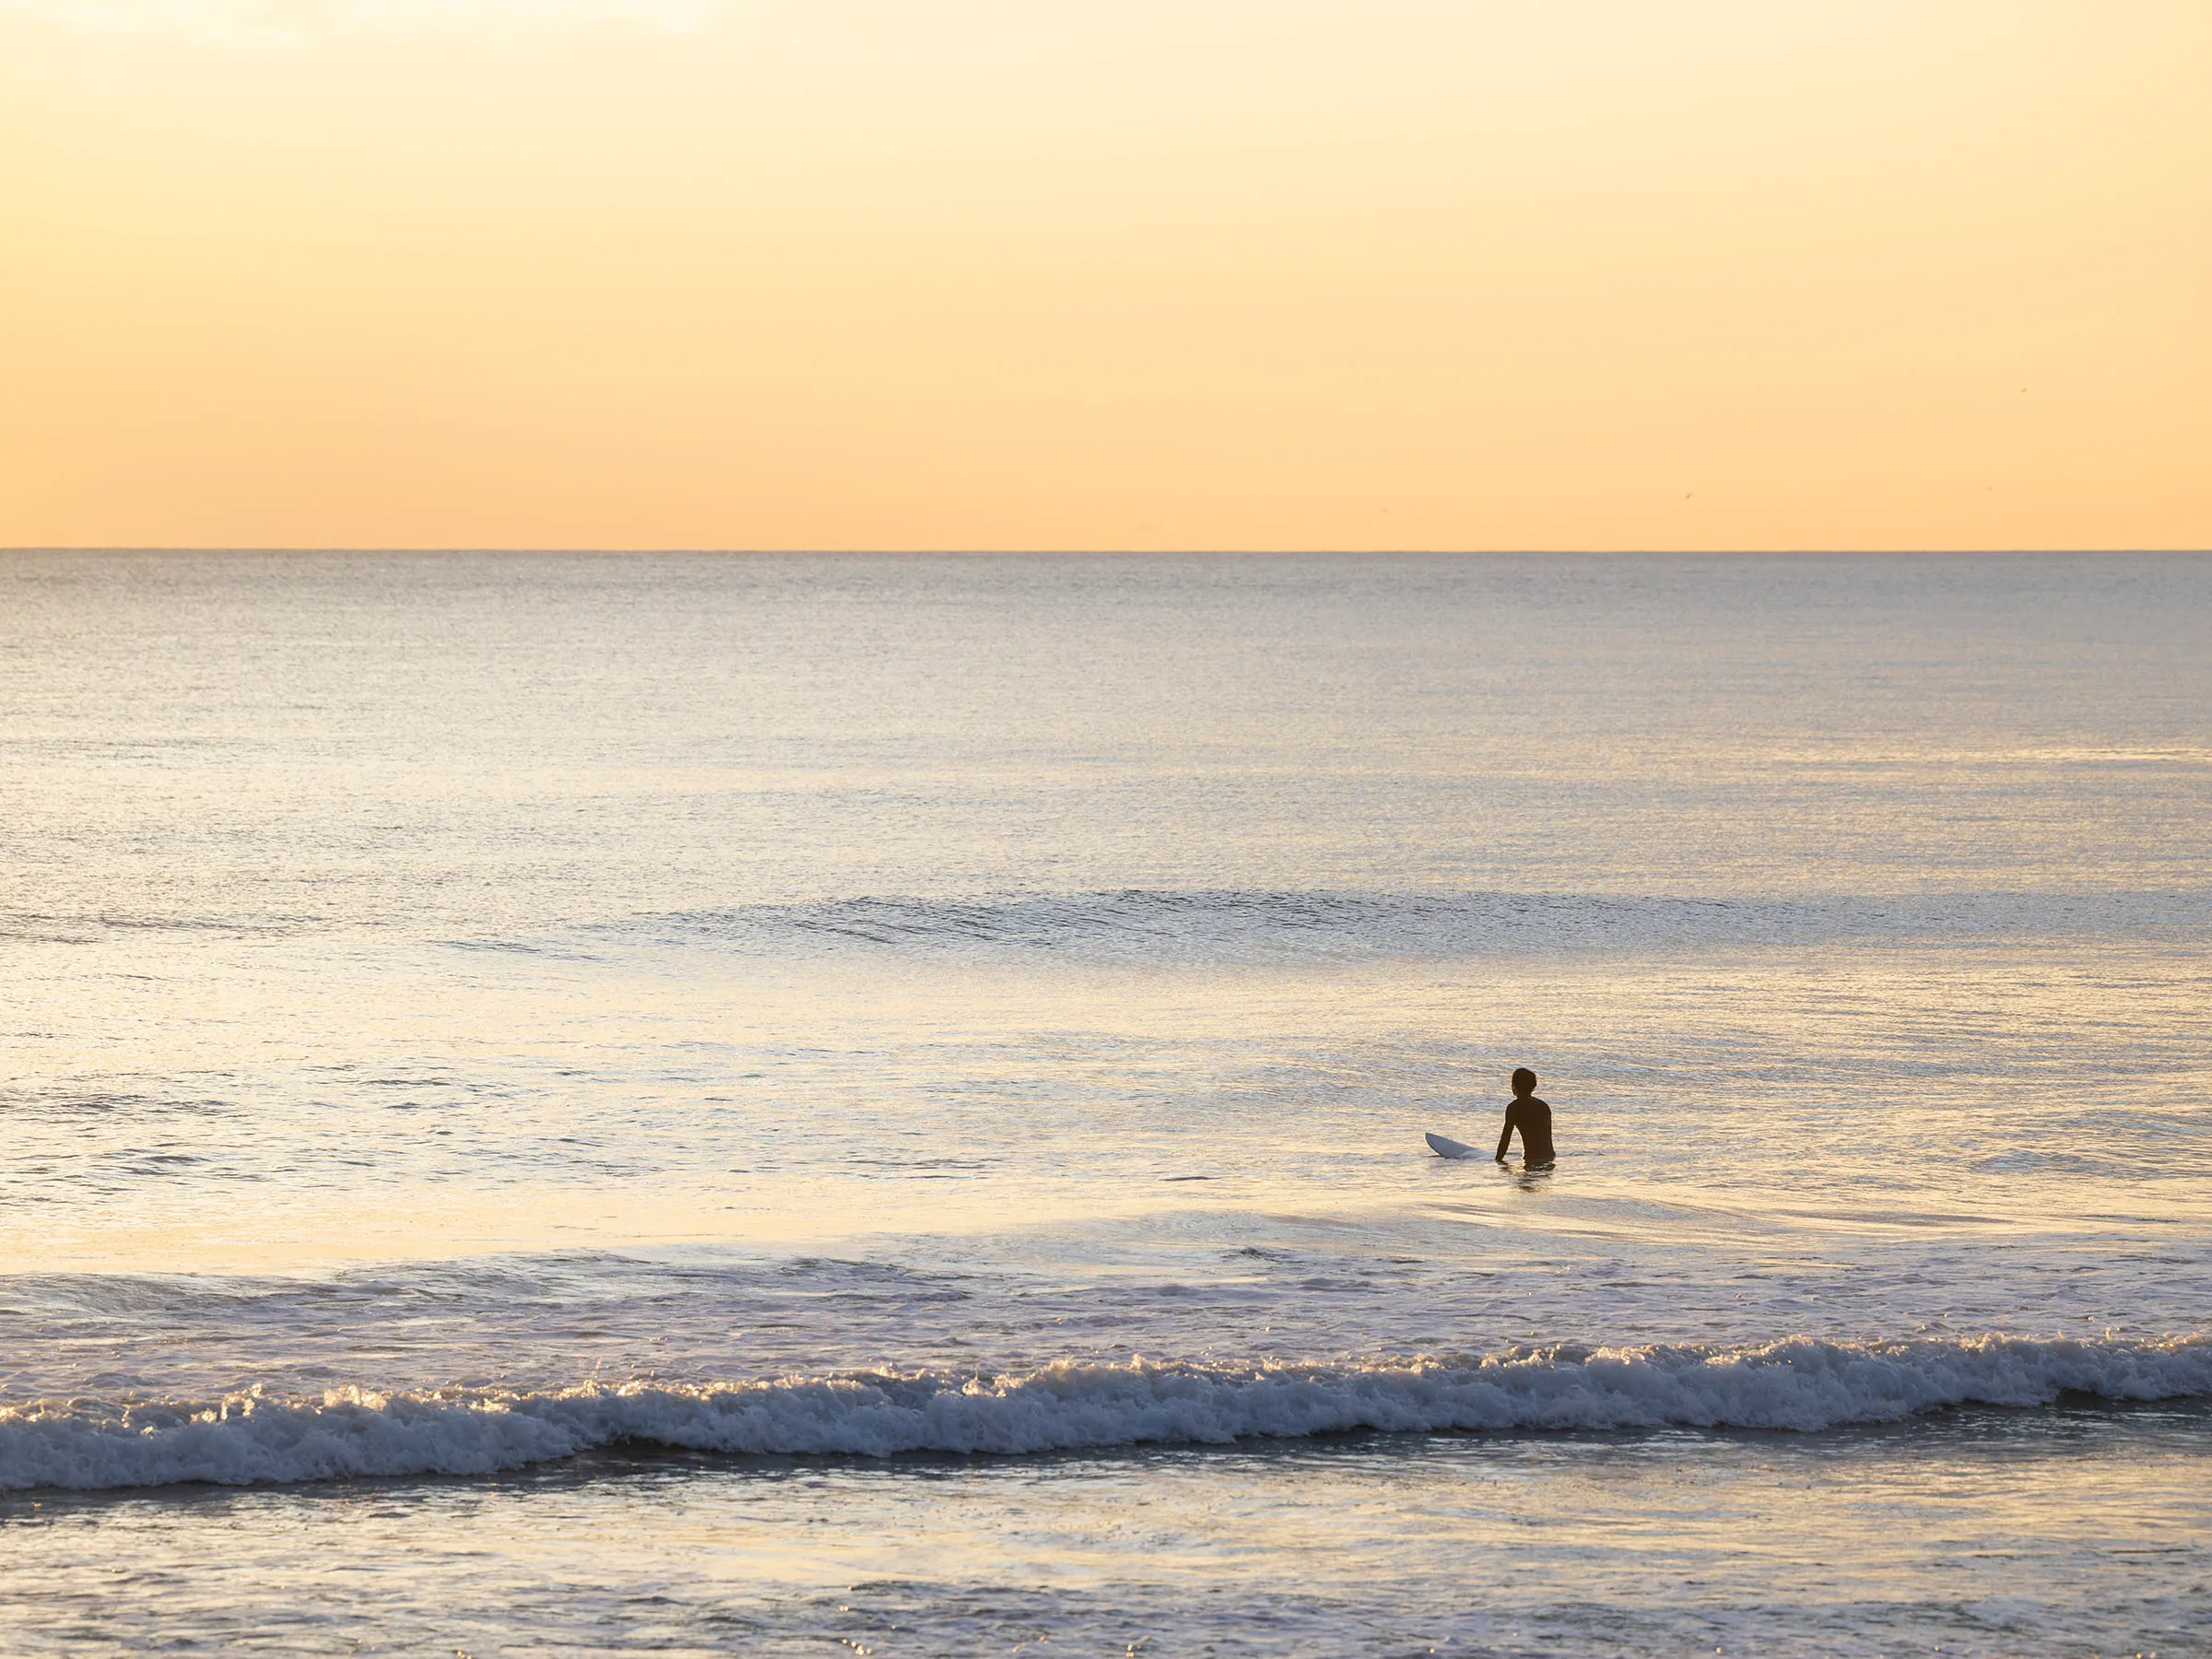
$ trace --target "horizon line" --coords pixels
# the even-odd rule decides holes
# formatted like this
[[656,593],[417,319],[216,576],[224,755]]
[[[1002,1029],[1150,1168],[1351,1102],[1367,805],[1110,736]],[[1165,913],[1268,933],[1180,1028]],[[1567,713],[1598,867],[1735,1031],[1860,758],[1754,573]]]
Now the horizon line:
[[2212,546],[1931,547],[1839,546],[1681,548],[1647,547],[1201,547],[1151,548],[1103,546],[1050,547],[807,547],[403,544],[84,544],[0,545],[0,557],[40,554],[160,554],[498,556],[615,556],[1017,558],[1082,557],[1131,558],[1665,558],[1916,557],[1920,558],[2197,557],[2212,555]]

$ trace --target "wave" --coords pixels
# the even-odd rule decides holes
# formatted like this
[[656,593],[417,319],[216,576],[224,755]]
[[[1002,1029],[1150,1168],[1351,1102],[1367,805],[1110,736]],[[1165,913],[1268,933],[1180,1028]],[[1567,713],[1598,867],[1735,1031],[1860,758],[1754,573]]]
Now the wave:
[[1801,1430],[1892,1421],[1965,1404],[2033,1407],[2070,1393],[2136,1401],[2212,1395],[2212,1337],[2121,1342],[1991,1337],[1861,1344],[1796,1338],[1741,1348],[1679,1347],[1522,1349],[1477,1359],[1424,1359],[1365,1365],[1272,1364],[1238,1368],[1190,1364],[1060,1362],[1020,1374],[863,1373],[729,1384],[596,1383],[538,1392],[331,1390],[318,1399],[269,1397],[257,1390],[211,1402],[42,1402],[0,1410],[0,1489],[297,1482],[344,1477],[484,1475],[627,1442],[735,1454],[1029,1453],[1151,1443],[1215,1443],[1347,1431],[1606,1430],[1668,1427]]
[[797,948],[930,953],[995,951],[1219,960],[1322,955],[1447,957],[1551,949],[1648,950],[1655,947],[1802,943],[1848,938],[1926,939],[1982,935],[2198,933],[2212,923],[2212,892],[1957,893],[1940,896],[1712,899],[1500,892],[1408,893],[1274,889],[1121,890],[1068,894],[1003,895],[955,900],[884,896],[652,914],[583,930],[594,941],[700,945],[768,955]]

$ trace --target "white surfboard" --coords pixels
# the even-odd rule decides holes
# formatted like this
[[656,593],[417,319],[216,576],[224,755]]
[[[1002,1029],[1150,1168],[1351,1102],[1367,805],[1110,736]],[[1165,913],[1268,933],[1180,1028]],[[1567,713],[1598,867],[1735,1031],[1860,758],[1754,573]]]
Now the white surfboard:
[[1462,1159],[1474,1155],[1477,1149],[1446,1136],[1430,1131],[1424,1135],[1428,1144],[1437,1155],[1448,1159]]

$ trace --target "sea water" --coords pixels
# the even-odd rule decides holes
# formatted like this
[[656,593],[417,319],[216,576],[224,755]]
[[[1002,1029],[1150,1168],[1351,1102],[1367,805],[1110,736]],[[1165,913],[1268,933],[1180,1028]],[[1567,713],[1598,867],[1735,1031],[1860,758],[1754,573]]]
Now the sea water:
[[[11,1651],[1069,1653],[2200,1653],[2212,1638],[2212,558],[1021,558],[17,553],[0,556],[0,1636]],[[1556,1114],[1557,1170],[1489,1160],[1512,1068],[1530,1065]],[[1426,1129],[1477,1145],[1472,1160],[1431,1157]]]

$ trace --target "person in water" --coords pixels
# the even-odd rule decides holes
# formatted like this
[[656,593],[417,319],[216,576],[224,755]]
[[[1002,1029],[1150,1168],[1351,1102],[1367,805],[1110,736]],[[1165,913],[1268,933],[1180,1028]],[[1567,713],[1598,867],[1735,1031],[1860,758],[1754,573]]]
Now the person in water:
[[1506,1108],[1504,1123],[1497,1147],[1494,1161],[1504,1162],[1512,1135],[1518,1130],[1522,1138],[1524,1169],[1535,1169],[1552,1165],[1556,1159],[1552,1137],[1551,1111],[1547,1103],[1534,1094],[1537,1077],[1526,1067],[1514,1070],[1511,1079],[1514,1098]]

